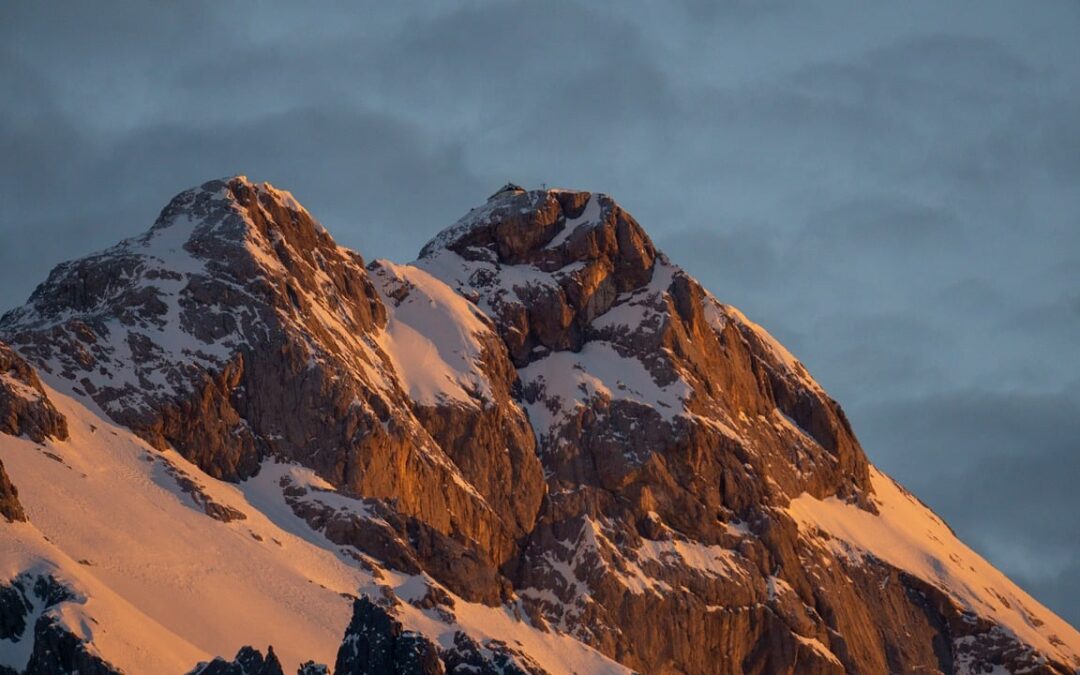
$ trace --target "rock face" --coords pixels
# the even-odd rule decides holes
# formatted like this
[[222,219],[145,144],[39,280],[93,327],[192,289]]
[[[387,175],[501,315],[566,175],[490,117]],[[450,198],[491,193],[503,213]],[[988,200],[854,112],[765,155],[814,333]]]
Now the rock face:
[[354,603],[353,618],[346,630],[342,646],[338,654],[334,670],[335,675],[373,675],[382,674],[405,675],[440,675],[445,672],[438,655],[437,647],[420,634],[403,630],[401,623],[367,599],[361,598]]
[[4,469],[2,461],[0,463],[0,515],[9,522],[20,521],[26,521],[26,516],[18,497],[18,492],[16,488],[9,479]]
[[408,631],[384,608],[366,598],[355,600],[352,619],[346,631],[334,670],[334,675],[441,675],[445,673],[469,673],[515,675],[543,675],[544,671],[530,662],[528,657],[509,648],[503,643],[488,641],[483,647],[462,632],[455,634],[452,646],[443,649],[419,633]]
[[0,639],[13,641],[21,638],[27,629],[27,619],[33,607],[33,603],[27,594],[28,588],[24,580],[17,578],[10,583],[0,586]]
[[[773,511],[796,495],[836,496],[871,509],[868,464],[839,406],[825,395],[797,361],[737,311],[721,304],[657,251],[634,219],[606,196],[577,192],[503,192],[426,245],[417,264],[440,278],[492,315],[517,365],[549,487],[549,498],[512,577],[521,594],[547,622],[645,672],[829,671],[833,664],[798,641],[799,632],[817,623],[768,596],[769,579],[778,574],[810,592],[814,585],[798,559],[795,527]],[[694,564],[681,548],[721,561],[726,573]],[[828,627],[819,625],[810,638],[828,641]],[[838,621],[847,621],[842,608],[828,610]],[[726,653],[730,661],[717,665],[715,653]],[[636,619],[641,616],[661,617],[647,623]],[[681,629],[658,632],[657,624]]]
[[[1080,636],[963,546],[937,517],[870,465],[842,410],[770,334],[712,296],[656,248],[637,221],[606,195],[564,190],[528,191],[510,184],[429,242],[412,265],[365,261],[336,243],[288,193],[238,177],[204,184],[175,197],[148,232],[91,257],[59,265],[24,305],[0,319],[0,360],[0,430],[37,439],[66,439],[67,430],[28,362],[158,448],[174,448],[209,476],[235,482],[262,480],[308,536],[371,573],[373,585],[362,589],[335,663],[334,673],[542,673],[537,655],[562,633],[641,673],[1041,672],[1070,673],[1080,667]],[[245,513],[209,497],[208,483],[175,467],[164,471],[218,525],[236,523]],[[479,604],[529,629],[532,642],[459,628]],[[200,673],[281,673],[276,657],[245,648],[233,660],[202,663]],[[16,629],[20,596],[0,593],[0,631]],[[0,467],[0,502],[8,519],[19,505]],[[301,673],[324,672],[312,662]]]
[[[68,438],[67,421],[56,409],[48,398],[41,382],[33,368],[6,344],[0,341],[0,433],[15,436],[25,436],[36,442],[41,442],[49,438],[61,440]],[[17,488],[13,485],[0,460],[0,516],[9,522],[26,520],[26,516],[19,501]]]
[[[429,299],[408,278],[415,270],[381,264],[368,273],[360,256],[339,246],[288,193],[237,178],[209,183],[174,197],[149,232],[94,256],[58,266],[25,305],[0,318],[0,332],[44,370],[69,381],[115,419],[159,447],[172,446],[212,476],[236,481],[256,474],[261,459],[270,456],[300,461],[345,490],[387,502],[386,507],[422,523],[427,530],[481,552],[482,563],[493,571],[515,556],[519,542],[532,527],[545,489],[532,433],[522,408],[511,397],[517,378],[503,346],[481,316],[451,292]],[[461,339],[463,382],[449,393],[403,378],[396,365],[412,356],[412,303],[440,304],[450,320],[471,319]],[[501,584],[471,591],[474,580],[455,578],[451,569],[439,579],[469,597],[497,603],[503,593]],[[493,446],[509,452],[483,452]],[[392,317],[387,307],[401,306]]]
[[[121,675],[121,673],[87,646],[85,642],[62,624],[49,610],[75,599],[74,592],[51,576],[35,575],[20,575],[6,584],[0,585],[0,639],[16,643],[32,640],[32,650],[22,675],[70,675],[76,673],[91,675]],[[12,669],[6,669],[10,673],[17,673]]]
[[34,629],[34,649],[23,675],[124,675],[120,672],[86,646],[85,642],[51,617],[43,616],[36,622]]
[[272,647],[268,647],[266,658],[258,650],[249,646],[244,646],[238,652],[232,662],[219,658],[198,667],[188,675],[284,675],[281,665]]
[[0,341],[0,433],[18,436],[24,435],[39,443],[47,438],[66,439],[68,435],[66,421],[49,400],[37,375],[29,364],[4,343]]

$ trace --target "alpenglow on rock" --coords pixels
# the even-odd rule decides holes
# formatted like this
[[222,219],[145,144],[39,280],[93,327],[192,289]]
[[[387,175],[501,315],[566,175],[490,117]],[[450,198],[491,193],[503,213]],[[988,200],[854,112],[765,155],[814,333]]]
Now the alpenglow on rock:
[[[654,246],[644,229],[609,196],[578,191],[502,189],[431,240],[412,264],[370,261],[339,245],[288,192],[237,177],[207,182],[174,198],[148,231],[102,252],[58,266],[28,301],[0,318],[0,673],[64,672],[64,662],[124,673],[248,672],[250,663],[275,672],[705,673],[1076,672],[1080,667],[1080,635],[961,543],[937,516],[869,463],[840,407],[769,333],[709,293]],[[32,589],[39,577],[64,590],[46,601]],[[273,645],[266,658],[249,645]]]

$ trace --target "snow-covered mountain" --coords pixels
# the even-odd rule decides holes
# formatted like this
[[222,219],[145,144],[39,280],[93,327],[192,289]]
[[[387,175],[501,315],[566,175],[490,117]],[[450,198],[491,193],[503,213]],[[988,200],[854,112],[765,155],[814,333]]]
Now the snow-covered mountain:
[[634,219],[605,194],[507,187],[430,241],[411,265],[365,261],[335,241],[287,192],[238,177],[205,183],[174,198],[149,231],[103,252],[58,266],[25,304],[0,320],[0,673],[130,673],[695,673],[1078,672],[1080,635],[962,544],[937,516],[868,462],[841,409],[769,333],[715,298],[658,251]]

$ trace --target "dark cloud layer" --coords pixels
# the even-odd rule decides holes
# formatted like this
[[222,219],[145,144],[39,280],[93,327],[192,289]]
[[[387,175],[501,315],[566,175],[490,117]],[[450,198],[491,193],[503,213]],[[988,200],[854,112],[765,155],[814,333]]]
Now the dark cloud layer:
[[1080,7],[1073,3],[908,3],[854,8],[843,3],[753,2],[474,2],[354,3],[307,9],[282,4],[5,3],[0,14],[0,308],[18,305],[54,264],[143,231],[174,192],[212,177],[240,172],[291,189],[342,242],[369,256],[409,260],[428,237],[508,179],[608,191],[638,216],[661,246],[724,300],[736,304],[782,339],[847,408],[870,456],[943,514],[964,538],[1074,624],[1080,623],[1080,499],[1074,487],[1080,459],[1080,150]]

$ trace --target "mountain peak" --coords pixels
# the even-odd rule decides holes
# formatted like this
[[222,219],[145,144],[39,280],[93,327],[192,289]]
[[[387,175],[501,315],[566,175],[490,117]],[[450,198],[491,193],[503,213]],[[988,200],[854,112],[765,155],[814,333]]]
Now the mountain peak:
[[173,196],[148,230],[99,253],[59,264],[34,291],[27,304],[4,315],[0,326],[32,325],[52,322],[68,311],[135,321],[134,313],[140,313],[139,319],[162,325],[162,299],[190,289],[191,279],[224,279],[239,286],[274,280],[269,286],[276,287],[285,276],[295,279],[294,285],[309,282],[328,259],[344,258],[362,267],[363,261],[359,255],[339,248],[329,234],[289,192],[238,175],[209,181]]
[[24,305],[0,317],[0,334],[46,371],[72,381],[74,393],[88,395],[113,418],[143,433],[155,446],[202,446],[200,452],[216,455],[213,475],[237,478],[257,470],[258,440],[232,414],[222,421],[218,441],[184,439],[185,427],[170,428],[174,420],[161,421],[161,411],[208,385],[207,373],[240,372],[244,366],[243,353],[253,354],[284,334],[295,336],[303,359],[314,362],[328,353],[348,351],[342,344],[383,324],[387,315],[357,253],[338,247],[331,237],[289,193],[236,176],[207,182],[178,194],[170,201],[149,230],[98,253],[58,265]]
[[434,258],[446,249],[470,260],[487,261],[503,265],[529,265],[548,272],[564,269],[576,263],[588,265],[599,260],[632,276],[624,282],[639,285],[647,280],[657,253],[650,239],[634,218],[606,194],[564,189],[525,190],[510,183],[491,197],[485,204],[471,210],[454,224],[440,232],[422,248],[419,258]]
[[489,197],[489,201],[505,193],[521,193],[527,191],[522,187],[512,182],[508,182]]
[[267,182],[255,183],[242,174],[205,182],[197,187],[186,190],[173,197],[162,211],[151,230],[137,240],[145,242],[158,230],[170,227],[177,223],[202,227],[193,233],[199,235],[214,235],[234,240],[268,237],[275,239],[283,236],[302,249],[334,244],[326,231],[288,191],[279,189]]
[[[0,336],[12,350],[0,349],[1,510],[30,519],[0,532],[0,561],[6,569],[39,520],[50,540],[31,550],[57,563],[104,629],[87,639],[128,672],[182,672],[177,655],[114,648],[104,631],[145,643],[146,622],[109,620],[147,607],[178,606],[159,627],[207,657],[244,644],[273,644],[294,663],[308,654],[328,663],[337,644],[349,663],[376,653],[425,656],[431,671],[488,670],[486,659],[523,672],[842,672],[990,672],[992,664],[1026,672],[1073,672],[1080,662],[1080,636],[958,542],[942,521],[871,466],[841,409],[783,347],[735,309],[721,303],[660,252],[634,218],[604,193],[508,185],[434,238],[412,265],[364,260],[333,240],[288,192],[234,175],[177,194],[149,231],[103,252],[58,266],[24,306],[0,318]],[[97,579],[137,591],[130,606],[107,609]],[[203,583],[206,564],[230,572],[227,596]],[[115,541],[101,567],[73,558]],[[343,642],[344,596],[360,596]],[[253,608],[273,621],[236,621],[234,608]],[[48,412],[55,432],[33,435],[31,423]],[[144,657],[171,661],[169,668],[140,666]],[[113,570],[147,570],[114,582]],[[313,573],[307,564],[318,559],[334,566]],[[47,374],[36,387],[31,365]]]

